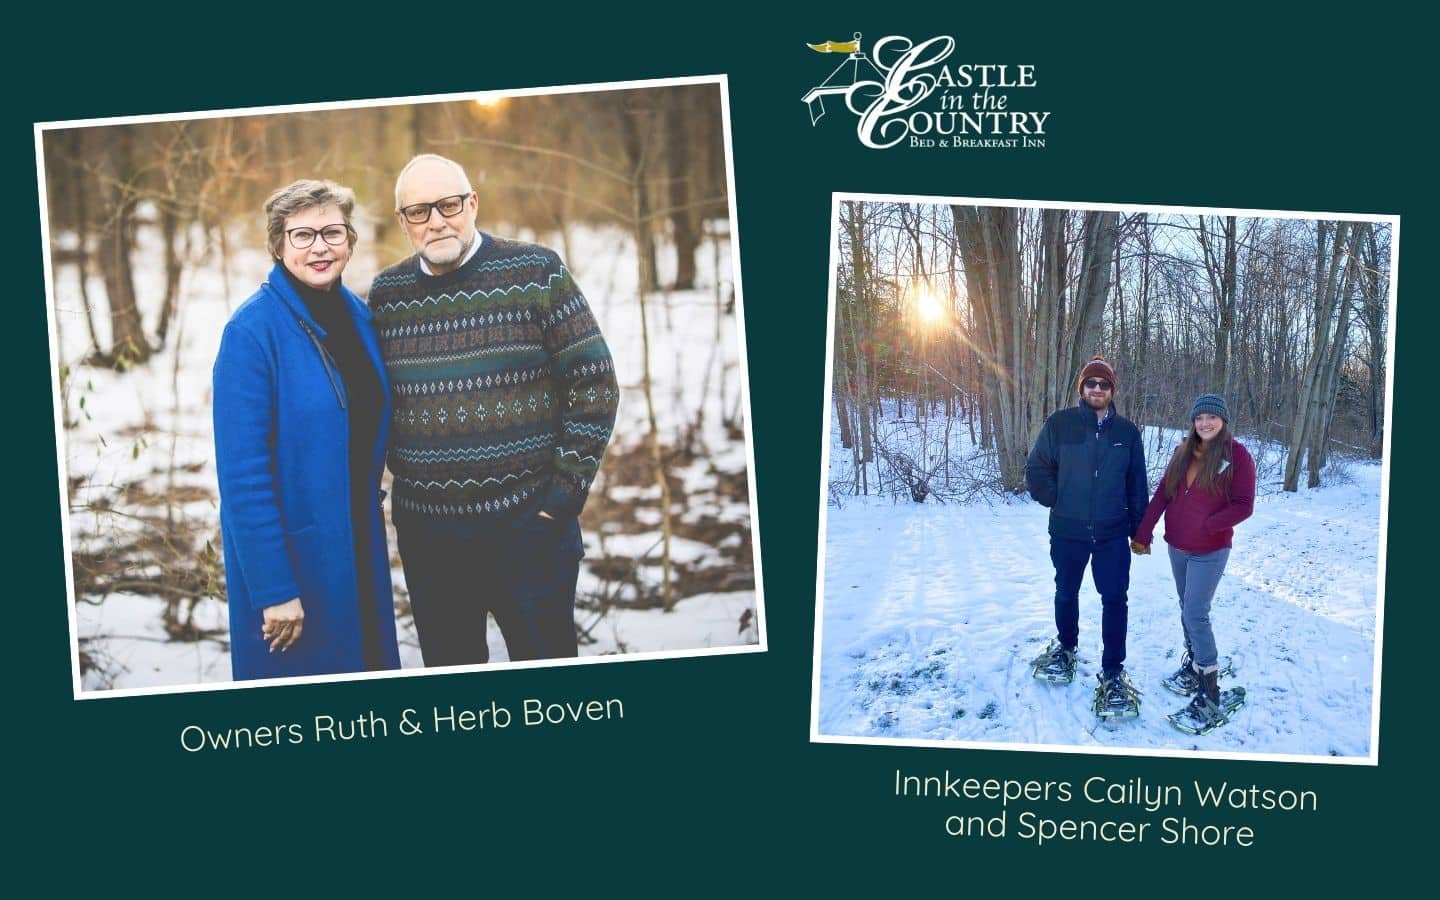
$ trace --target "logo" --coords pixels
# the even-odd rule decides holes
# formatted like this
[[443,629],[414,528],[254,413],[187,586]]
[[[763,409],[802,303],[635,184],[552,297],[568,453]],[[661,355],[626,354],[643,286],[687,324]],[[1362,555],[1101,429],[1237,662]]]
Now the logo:
[[936,36],[918,43],[905,36],[886,36],[876,42],[869,57],[863,50],[861,33],[856,32],[852,41],[806,44],[814,53],[847,55],[837,68],[801,99],[809,108],[813,128],[826,113],[825,99],[835,98],[857,117],[857,136],[862,144],[875,150],[901,146],[941,149],[1040,149],[1045,147],[1050,112],[1029,109],[1024,93],[1038,85],[1035,64],[948,64],[957,44],[952,36]]

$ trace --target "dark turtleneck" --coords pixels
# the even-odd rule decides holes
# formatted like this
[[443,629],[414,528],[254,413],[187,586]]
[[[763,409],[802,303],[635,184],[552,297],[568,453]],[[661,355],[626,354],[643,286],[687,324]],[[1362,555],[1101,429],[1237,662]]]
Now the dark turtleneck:
[[372,515],[378,506],[378,497],[371,495],[368,475],[373,464],[383,402],[380,379],[360,337],[358,327],[336,282],[326,291],[304,284],[285,268],[285,276],[316,322],[325,333],[321,341],[333,359],[347,398],[347,410],[352,532],[356,564],[361,631],[367,670],[384,669],[377,622],[374,615],[376,603],[371,573],[374,562],[369,538]]

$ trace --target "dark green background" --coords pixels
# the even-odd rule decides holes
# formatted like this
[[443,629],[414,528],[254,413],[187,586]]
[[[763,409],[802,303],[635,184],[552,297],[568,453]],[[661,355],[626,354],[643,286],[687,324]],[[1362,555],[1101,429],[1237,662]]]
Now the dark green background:
[[[915,17],[868,12],[734,18],[729,10],[686,7],[578,21],[546,9],[424,8],[430,30],[403,15],[307,5],[248,14],[226,9],[215,24],[158,14],[52,25],[4,63],[10,91],[3,145],[18,177],[6,234],[11,252],[10,525],[6,739],[13,757],[7,819],[22,826],[23,858],[42,845],[76,860],[58,873],[64,885],[93,891],[129,883],[172,892],[293,888],[295,878],[328,885],[393,883],[410,893],[449,885],[482,892],[500,883],[747,888],[789,872],[789,883],[898,889],[1223,890],[1239,875],[1299,888],[1412,865],[1429,819],[1431,747],[1422,737],[1434,625],[1429,467],[1423,460],[1432,374],[1423,361],[1436,322],[1431,244],[1433,78],[1416,22],[1397,21],[1373,3],[1331,20],[1313,11],[1284,22],[1210,5],[1161,16],[1153,9],[1062,18],[1029,6],[1010,16],[964,9]],[[72,701],[32,122],[713,73],[728,74],[770,653],[761,654],[78,702]],[[1399,214],[1402,218],[1384,692],[1379,767],[810,745],[808,738],[830,195],[832,190]],[[1017,843],[945,837],[941,823],[957,804],[890,797],[895,771],[1080,781],[1091,775],[1184,784],[1193,779],[1318,790],[1318,814],[1234,816],[1256,828],[1260,843],[1248,850]],[[838,106],[814,129],[799,98],[833,66],[803,43],[865,35],[957,36],[955,61],[1035,63],[1039,83],[1020,108],[1052,111],[1044,152],[865,150]],[[621,697],[626,721],[572,729],[528,729],[217,754],[180,751],[179,728],[276,723],[414,707],[510,705],[525,698]],[[1075,803],[1051,814],[1121,815]]]

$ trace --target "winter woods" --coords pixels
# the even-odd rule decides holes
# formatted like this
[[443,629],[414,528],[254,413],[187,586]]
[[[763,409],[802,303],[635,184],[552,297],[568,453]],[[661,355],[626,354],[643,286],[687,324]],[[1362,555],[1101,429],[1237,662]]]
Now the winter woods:
[[[840,198],[835,207],[832,362],[822,558],[817,733],[892,742],[1292,754],[1318,761],[1373,753],[1384,516],[1387,398],[1394,313],[1392,257],[1397,219],[1174,209],[1066,208]],[[1057,633],[1057,543],[1047,511],[1025,495],[1024,463],[1048,415],[1077,403],[1079,371],[1098,353],[1115,369],[1114,405],[1138,427],[1152,491],[1186,428],[1197,395],[1218,392],[1227,400],[1230,426],[1256,463],[1258,489],[1229,562],[1216,630],[1251,695],[1243,714],[1201,743],[1151,704],[1134,720],[1098,726],[1075,686],[1038,685],[1032,675]],[[1138,693],[1121,697],[1126,707],[1183,663],[1169,522],[1153,542],[1159,552],[1127,558],[1123,665]],[[1093,562],[1080,588],[1080,631],[1072,662],[1095,686],[1110,646],[1105,630],[1110,605]]]
[[[712,81],[623,90],[507,96],[281,113],[41,128],[44,201],[58,355],[56,362],[75,595],[80,608],[79,669],[89,687],[201,682],[224,678],[225,629],[211,608],[224,599],[210,440],[209,371],[224,319],[268,271],[261,203],[272,190],[299,177],[329,178],[356,190],[358,245],[344,281],[363,296],[375,272],[413,252],[393,215],[395,175],[414,154],[436,152],[463,162],[478,195],[481,229],[551,245],[568,262],[611,344],[621,385],[621,418],[583,520],[589,556],[576,625],[584,654],[754,642],[757,638],[745,424],[721,85]],[[621,627],[617,613],[655,609],[681,612],[674,626]],[[120,618],[116,610],[137,608],[126,597],[163,602],[163,614]],[[136,642],[163,646],[161,671],[148,671]],[[168,649],[179,643],[195,649],[179,669]],[[403,625],[406,611],[403,588],[396,593]]]
[[[75,264],[101,284],[79,283],[94,360],[112,364],[143,360],[164,341],[174,314],[182,273],[199,265],[229,268],[236,248],[231,230],[241,224],[246,242],[254,239],[260,203],[277,185],[319,173],[356,189],[368,225],[367,242],[383,260],[401,256],[408,249],[391,216],[395,172],[413,155],[432,151],[476,160],[473,178],[482,209],[504,212],[494,220],[556,237],[567,252],[570,230],[582,223],[620,225],[635,236],[644,290],[658,290],[659,234],[674,252],[667,288],[691,290],[707,224],[729,216],[719,89],[712,83],[658,89],[521,97],[47,130],[43,135],[49,228],[60,240],[51,253],[56,264]],[[137,282],[137,230],[154,227],[163,247],[164,275],[159,296],[149,297]]]
[[[1160,211],[1057,209],[843,200],[838,206],[832,394],[834,419],[847,459],[831,466],[831,498],[876,493],[945,500],[1024,491],[1024,456],[1048,413],[1074,402],[1076,372],[1095,353],[1114,364],[1119,382],[1115,401],[1125,415],[1159,433],[1185,426],[1184,413],[1197,393],[1216,392],[1228,397],[1237,431],[1275,449],[1262,471],[1262,490],[1298,490],[1302,471],[1309,488],[1324,483],[1332,456],[1379,458],[1384,439],[1392,226],[1387,222]],[[1152,471],[1169,456],[1151,451]]]

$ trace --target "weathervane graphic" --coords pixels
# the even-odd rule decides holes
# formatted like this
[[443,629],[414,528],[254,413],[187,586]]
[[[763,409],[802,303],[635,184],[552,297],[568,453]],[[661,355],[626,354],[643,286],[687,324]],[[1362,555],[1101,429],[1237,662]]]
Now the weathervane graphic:
[[825,113],[824,100],[826,96],[845,96],[857,82],[871,80],[883,83],[884,76],[861,50],[861,32],[855,32],[851,41],[845,42],[827,41],[817,44],[806,44],[809,48],[818,53],[844,53],[849,54],[832,73],[817,86],[811,89],[801,100],[808,105],[813,127]]

